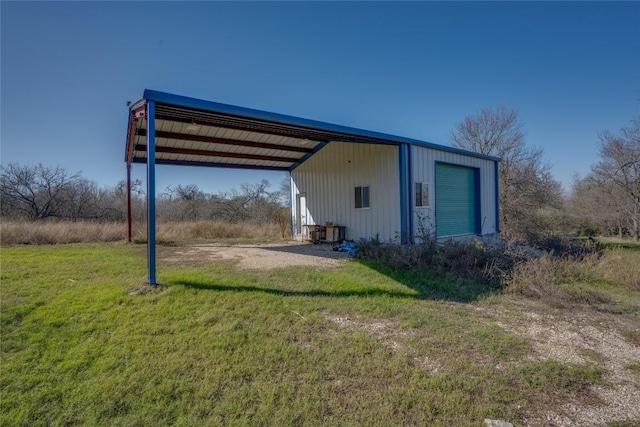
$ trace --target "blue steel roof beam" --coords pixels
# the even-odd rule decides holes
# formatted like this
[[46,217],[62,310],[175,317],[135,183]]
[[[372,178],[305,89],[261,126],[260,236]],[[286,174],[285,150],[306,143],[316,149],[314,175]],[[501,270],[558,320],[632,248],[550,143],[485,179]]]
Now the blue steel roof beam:
[[144,99],[155,101],[159,103],[189,109],[222,114],[256,120],[269,123],[274,123],[340,134],[348,137],[379,140],[382,144],[384,140],[388,143],[399,144],[406,143],[424,147],[437,149],[443,151],[496,161],[498,158],[456,148],[398,136],[333,124],[319,121],[280,114],[215,102],[186,97],[147,89],[144,93]]

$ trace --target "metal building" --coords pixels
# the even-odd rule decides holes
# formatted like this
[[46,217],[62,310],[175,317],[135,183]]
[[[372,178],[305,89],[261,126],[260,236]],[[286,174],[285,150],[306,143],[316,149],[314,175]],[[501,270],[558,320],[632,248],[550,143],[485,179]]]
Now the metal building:
[[294,235],[308,238],[310,226],[328,223],[345,226],[346,238],[352,240],[376,237],[383,241],[409,242],[414,241],[427,234],[441,238],[468,235],[497,235],[499,231],[497,173],[499,159],[416,141],[388,144],[401,138],[389,137],[384,143],[356,143],[332,142],[291,171],[292,201],[292,220]]
[[155,221],[155,164],[289,171],[291,178],[291,199],[292,231],[295,237],[310,237],[310,231],[327,225],[344,232],[340,237],[354,240],[375,237],[385,241],[412,242],[425,231],[440,237],[467,235],[495,235],[499,234],[498,175],[499,159],[458,149],[391,135],[149,90],[145,90],[142,99],[130,105],[125,156],[129,194],[132,163],[144,163],[147,168],[148,265],[150,285],[156,284]]

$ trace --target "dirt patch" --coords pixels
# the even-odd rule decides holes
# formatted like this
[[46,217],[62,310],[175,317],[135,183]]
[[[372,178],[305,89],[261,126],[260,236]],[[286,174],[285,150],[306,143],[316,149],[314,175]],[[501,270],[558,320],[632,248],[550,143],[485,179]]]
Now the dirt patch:
[[[625,339],[618,331],[637,327],[635,320],[604,313],[599,313],[592,310],[565,312],[558,310],[549,311],[534,304],[524,304],[509,310],[497,307],[480,307],[469,304],[454,304],[456,308],[464,307],[482,315],[488,323],[494,323],[510,332],[526,338],[533,344],[533,350],[526,359],[533,361],[555,360],[561,363],[589,364],[604,368],[606,385],[591,386],[591,390],[598,399],[596,405],[593,398],[583,402],[576,399],[547,410],[541,409],[537,417],[524,420],[524,425],[534,426],[543,425],[562,427],[569,426],[601,426],[611,422],[640,420],[640,377],[626,368],[631,364],[640,362],[640,347]],[[328,316],[327,318],[342,330],[349,332],[363,331],[373,336],[382,344],[394,352],[400,351],[408,356],[412,364],[431,374],[437,374],[442,368],[442,362],[425,356],[410,345],[410,340],[422,331],[415,329],[402,328],[397,321],[389,319],[372,319],[357,317]],[[500,364],[495,369],[502,369]]]
[[412,364],[431,374],[435,374],[440,370],[442,365],[437,361],[424,355],[420,354],[407,343],[408,339],[416,335],[417,330],[401,328],[398,322],[388,319],[368,319],[332,316],[328,316],[328,319],[337,324],[342,329],[352,333],[359,330],[364,331],[372,335],[384,345],[394,352],[401,351],[409,357]]
[[625,329],[638,327],[636,320],[587,309],[570,311],[552,310],[525,302],[508,311],[496,308],[474,307],[474,310],[481,311],[506,330],[528,338],[535,349],[529,356],[529,360],[555,360],[562,363],[591,364],[604,368],[606,385],[591,386],[592,391],[600,398],[600,404],[584,404],[577,401],[569,402],[556,410],[548,412],[543,420],[531,420],[530,425],[547,424],[558,426],[600,426],[613,421],[640,420],[640,378],[625,367],[640,360],[640,347],[625,339],[618,331]]
[[348,257],[346,253],[334,251],[331,245],[317,245],[306,243],[297,243],[293,242],[284,244],[249,244],[231,245],[217,244],[193,245],[171,248],[165,248],[161,256],[162,261],[202,265],[203,263],[220,262],[234,262],[238,268],[246,270],[266,270],[299,266],[309,266],[319,268],[332,268],[342,265]]

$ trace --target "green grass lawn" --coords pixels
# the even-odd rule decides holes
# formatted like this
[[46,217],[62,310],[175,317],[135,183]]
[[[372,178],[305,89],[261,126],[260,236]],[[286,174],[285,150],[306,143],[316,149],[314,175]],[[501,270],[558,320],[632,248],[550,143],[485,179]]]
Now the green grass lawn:
[[[74,425],[435,425],[480,426],[484,418],[506,419],[515,422],[561,400],[585,393],[588,385],[602,383],[603,370],[597,366],[567,365],[552,361],[526,361],[531,343],[491,322],[470,307],[503,304],[509,296],[473,292],[472,286],[443,278],[412,274],[397,274],[350,261],[343,267],[321,270],[300,267],[264,272],[237,271],[232,264],[159,264],[158,278],[162,285],[148,292],[141,292],[146,275],[145,247],[112,243],[1,248],[1,362],[0,366],[1,426]],[[358,327],[342,327],[334,318],[348,319]],[[380,334],[379,322],[394,334]],[[425,360],[438,362],[425,369]]]

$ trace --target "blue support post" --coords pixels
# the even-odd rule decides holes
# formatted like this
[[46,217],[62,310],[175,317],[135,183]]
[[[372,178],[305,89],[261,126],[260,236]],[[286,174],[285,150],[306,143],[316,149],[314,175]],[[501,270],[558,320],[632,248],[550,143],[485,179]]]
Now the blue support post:
[[407,244],[408,228],[407,191],[408,184],[407,181],[408,174],[407,173],[407,144],[402,143],[399,147],[399,154],[400,160],[399,164],[400,190],[400,244]]
[[474,168],[474,193],[476,213],[475,224],[475,233],[479,235],[483,235],[483,220],[482,213],[481,180],[480,168]]
[[147,218],[148,274],[149,284],[156,287],[156,225],[155,202],[155,101],[147,101]]
[[496,232],[499,235],[501,231],[500,226],[500,199],[499,176],[499,161],[494,161],[494,168],[495,190],[495,198]]
[[408,175],[408,181],[406,190],[407,192],[408,225],[408,244],[414,244],[415,223],[414,225],[413,192],[414,181],[413,174],[412,151],[412,144],[408,144],[407,148],[408,152],[408,159],[407,163]]

